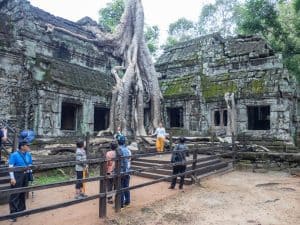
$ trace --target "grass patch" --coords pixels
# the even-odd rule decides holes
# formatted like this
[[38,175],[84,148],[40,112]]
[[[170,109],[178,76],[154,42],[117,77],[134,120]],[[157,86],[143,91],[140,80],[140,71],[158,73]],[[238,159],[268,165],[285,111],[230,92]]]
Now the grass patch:
[[[34,174],[34,178],[33,185],[43,185],[60,182],[76,179],[75,171],[74,168],[66,168],[64,169],[56,169],[47,171]],[[99,176],[99,169],[90,168],[89,171],[89,177]]]
[[70,179],[70,177],[62,176],[38,176],[40,177],[35,177],[34,180],[33,184],[36,185],[44,185],[54,183],[65,181],[71,180]]
[[58,182],[67,181],[74,178],[73,174],[67,175],[66,171],[62,171],[61,169],[55,169],[55,170],[34,174],[34,179],[33,184],[36,185],[44,185]]

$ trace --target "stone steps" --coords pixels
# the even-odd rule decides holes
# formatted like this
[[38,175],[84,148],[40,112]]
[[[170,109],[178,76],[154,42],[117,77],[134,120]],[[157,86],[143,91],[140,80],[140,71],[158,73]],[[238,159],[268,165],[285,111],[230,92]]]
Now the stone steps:
[[[172,167],[170,166],[166,167],[168,168],[159,169],[155,169],[150,171],[150,173],[155,173],[163,175],[172,175]],[[207,161],[199,163],[198,163],[196,167],[197,169],[203,167],[216,164],[216,163],[220,163],[222,161],[219,159],[216,159]],[[132,165],[131,167],[133,170],[138,169],[145,169],[151,167],[148,163],[148,165],[146,165],[140,162],[136,163],[132,163]],[[187,166],[187,171],[191,170],[192,168],[192,166],[190,165]],[[152,166],[157,166],[160,164],[152,164]]]
[[[203,177],[208,176],[214,174],[218,172],[225,171],[232,167],[228,163],[223,161],[216,156],[202,156],[199,160],[201,161],[197,163],[196,169],[200,169],[197,172],[197,177]],[[158,159],[150,159],[140,158],[132,161],[132,169],[135,170],[141,169],[141,170],[161,165],[162,166],[166,164],[170,163],[170,161]],[[143,171],[135,175],[139,176],[152,179],[156,179],[165,178],[172,175],[172,166],[168,166],[165,168],[154,169],[150,171]],[[189,174],[188,176],[185,177],[185,184],[192,184],[192,180]],[[187,165],[187,171],[191,170],[191,165]],[[171,181],[170,177],[167,181]],[[179,182],[179,178],[177,178],[177,182]]]

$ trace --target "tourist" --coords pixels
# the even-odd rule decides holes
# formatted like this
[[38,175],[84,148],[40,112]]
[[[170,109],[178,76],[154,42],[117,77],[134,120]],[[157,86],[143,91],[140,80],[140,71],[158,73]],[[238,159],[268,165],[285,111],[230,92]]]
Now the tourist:
[[[175,163],[178,165],[174,165],[173,168],[173,175],[177,175],[177,174],[184,173],[186,170],[186,165],[183,164],[186,162],[186,156],[189,156],[188,148],[186,144],[185,146],[185,139],[184,137],[180,137],[179,139],[179,143],[174,147],[171,158],[171,163]],[[170,189],[174,189],[176,184],[177,178],[177,176],[173,178],[172,179],[171,184],[169,188]],[[179,189],[181,189],[183,188],[184,180],[185,175],[181,175],[180,177],[181,179],[180,180]]]
[[118,126],[117,128],[117,132],[114,134],[114,138],[117,142],[118,140],[121,136],[125,136],[123,134],[120,126]]
[[[109,150],[106,154],[106,161],[107,159],[106,166],[106,172],[108,176],[111,175],[113,175],[115,171],[115,163],[114,159],[116,158],[116,150],[118,146],[115,142],[111,142],[110,147],[110,152]],[[113,190],[114,184],[114,178],[109,178],[107,181],[107,190],[108,192]],[[112,196],[109,196],[108,198],[108,202],[109,204],[113,204]]]
[[162,152],[164,151],[164,147],[166,135],[167,135],[165,129],[160,121],[159,126],[158,128],[157,128],[152,136],[155,136],[156,134],[156,146],[157,152],[161,153]]
[[[130,165],[131,167],[130,160],[131,152],[127,147],[125,144],[126,140],[125,136],[120,136],[120,139],[119,137],[118,141],[119,146],[118,153],[121,157],[127,157],[125,158],[121,158],[121,173],[128,173],[130,170]],[[130,204],[130,191],[128,190],[121,192],[121,208],[128,207]],[[130,175],[128,174],[126,174],[122,176],[121,181],[121,188],[127,188],[129,187],[130,179]]]
[[1,159],[2,161],[1,157],[1,153],[2,143],[7,141],[7,129],[6,128],[2,128],[1,130],[0,128],[0,165],[1,163]]
[[[87,172],[88,168],[88,166],[86,162],[85,162],[87,159],[86,152],[84,148],[84,142],[82,141],[78,141],[76,144],[76,159],[77,163],[75,167],[76,174],[77,180],[85,178],[84,174]],[[85,194],[84,183],[81,181],[77,181],[75,186],[76,192],[75,199],[80,199],[88,196]]]
[[[10,168],[19,167],[24,167],[24,170],[20,171],[13,171],[9,173],[11,181],[10,179],[11,188],[17,188],[26,187],[28,186],[28,182],[29,174],[32,178],[31,170],[28,167],[32,165],[32,157],[31,157],[29,144],[27,141],[23,141],[19,143],[19,148],[9,156],[9,166]],[[26,192],[23,192],[19,193],[11,194],[9,200],[10,213],[14,213],[26,210],[25,198]],[[16,221],[16,217],[15,217],[10,220],[14,222]]]

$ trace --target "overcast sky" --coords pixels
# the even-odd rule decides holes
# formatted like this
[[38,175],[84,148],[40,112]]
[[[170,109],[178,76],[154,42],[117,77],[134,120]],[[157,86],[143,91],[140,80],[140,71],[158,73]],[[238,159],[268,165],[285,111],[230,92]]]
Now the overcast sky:
[[[214,0],[142,0],[144,8],[145,14],[145,22],[150,25],[158,25],[160,29],[161,38],[161,42],[163,42],[167,35],[168,25],[173,22],[182,17],[186,18],[193,21],[197,21],[201,11],[202,5],[209,3],[214,2]],[[88,16],[97,21],[98,21],[98,13],[99,9],[105,7],[106,3],[112,0],[29,0],[31,4],[40,8],[56,16],[59,16],[64,18],[75,22],[85,16]]]

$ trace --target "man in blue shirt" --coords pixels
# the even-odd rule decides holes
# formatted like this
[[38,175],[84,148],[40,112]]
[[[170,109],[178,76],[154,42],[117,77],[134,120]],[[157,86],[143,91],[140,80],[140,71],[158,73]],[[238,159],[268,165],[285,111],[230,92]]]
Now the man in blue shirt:
[[[32,165],[32,158],[30,152],[29,144],[27,141],[23,141],[19,143],[19,149],[14,152],[10,155],[9,162],[9,167],[27,167],[31,165]],[[10,178],[11,188],[15,188],[26,187],[28,186],[28,174],[31,170],[27,168],[24,168],[24,170],[10,172]],[[9,201],[10,211],[10,213],[20,212],[21,211],[26,210],[25,199],[25,192],[21,192],[23,193],[19,193],[11,194]],[[15,222],[17,218],[13,218],[12,221]]]
[[[131,167],[130,163],[130,159],[129,156],[131,156],[131,151],[126,147],[125,143],[126,141],[125,136],[121,136],[118,140],[119,147],[118,154],[122,157],[129,157],[127,158],[121,158],[121,173],[126,173],[130,171],[130,167]],[[121,193],[121,208],[123,208],[129,206],[130,202],[130,192],[131,191],[127,190]],[[127,174],[121,177],[121,188],[125,188],[129,187],[130,177],[130,176],[131,175]]]
[[0,128],[0,164],[1,162],[1,151],[2,143],[7,141],[7,129],[6,128],[2,128],[1,130]]

